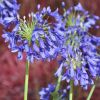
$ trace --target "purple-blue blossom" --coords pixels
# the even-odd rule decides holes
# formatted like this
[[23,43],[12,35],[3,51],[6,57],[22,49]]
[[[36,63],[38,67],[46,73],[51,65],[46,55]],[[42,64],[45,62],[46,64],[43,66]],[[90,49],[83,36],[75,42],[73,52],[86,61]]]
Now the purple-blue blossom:
[[[49,61],[53,59],[57,58],[58,55],[61,55],[62,58],[59,64],[59,68],[57,70],[55,74],[59,79],[60,76],[62,81],[66,80],[68,83],[73,80],[75,86],[79,85],[85,89],[87,89],[89,85],[94,84],[94,80],[98,77],[100,76],[100,55],[98,51],[97,53],[97,46],[100,46],[100,37],[98,37],[94,36],[89,33],[89,29],[93,27],[94,25],[96,28],[96,23],[100,18],[100,17],[94,15],[85,10],[80,3],[74,7],[70,7],[67,11],[63,10],[65,11],[63,15],[60,15],[57,8],[55,11],[51,11],[51,7],[45,7],[41,10],[40,11],[41,5],[36,6],[39,11],[35,12],[29,13],[28,18],[25,16],[22,17],[24,18],[20,18],[20,16],[18,12],[19,8],[19,5],[18,5],[16,0],[11,0],[13,1],[7,0],[3,0],[1,1],[0,2],[0,23],[4,25],[4,26],[9,26],[12,22],[14,26],[11,32],[6,30],[7,27],[6,27],[2,36],[5,40],[5,42],[8,42],[8,48],[10,48],[12,52],[17,52],[18,54],[18,59],[23,59],[23,52],[26,56],[26,59],[31,62],[32,62],[36,59],[37,60],[47,60]],[[66,93],[65,89],[61,90],[60,89],[56,91],[56,85],[59,86],[60,83],[58,84],[55,85],[49,84],[47,88],[42,88],[42,89],[39,94],[40,94],[40,100],[50,100],[51,97],[55,91],[59,94],[59,98],[61,98],[61,100],[66,100],[62,98],[66,97]],[[64,8],[66,3],[62,2],[62,3],[62,7]],[[53,19],[53,21],[49,19],[49,18]]]
[[79,26],[85,29],[85,30],[90,31],[88,30],[92,27],[96,27],[95,28],[99,26],[95,24],[97,23],[96,22],[100,20],[100,17],[92,14],[88,12],[88,11],[84,9],[80,3],[77,3],[79,4],[73,7],[71,7],[65,12],[64,13],[64,22],[66,22],[66,27],[68,25],[69,26],[76,25],[74,26]]
[[[55,95],[56,85],[50,84],[48,84],[48,87],[44,88],[43,87],[39,93],[40,97],[40,100],[52,100],[52,97],[54,99],[55,97],[55,100],[56,100],[60,99],[58,100],[66,100],[67,93],[66,89],[60,89],[57,91],[57,95],[56,93]],[[56,97],[57,96],[59,97]],[[57,98],[58,98],[58,99],[57,99]]]
[[52,94],[55,90],[55,86],[51,84],[49,84],[47,88],[42,88],[40,92],[39,91],[40,99],[41,100],[50,100],[51,93]]
[[[5,41],[10,43],[8,47],[11,49],[12,52],[18,52],[18,59],[22,59],[23,57],[23,52],[27,53],[26,54],[26,59],[33,63],[34,59],[41,60],[46,60],[50,61],[52,59],[56,58],[59,52],[60,48],[59,48],[62,43],[61,38],[62,37],[60,33],[60,32],[56,31],[61,29],[57,27],[60,25],[61,26],[58,20],[60,17],[59,13],[58,15],[58,10],[51,12],[51,11],[50,7],[46,7],[48,8],[43,8],[43,10],[38,12],[34,13],[33,12],[29,14],[29,18],[28,19],[24,16],[22,20],[18,15],[18,18],[15,24],[15,26],[12,31],[13,32],[8,32],[4,31],[3,38],[5,38]],[[47,15],[48,17],[52,16],[56,21],[56,23],[48,21],[48,18],[43,18]]]
[[[92,35],[89,33],[89,29],[95,25],[97,20],[99,20],[99,17],[91,14],[83,8],[81,4],[79,3],[78,5],[72,8],[72,7],[67,10],[62,18],[64,24],[62,24],[66,26],[64,27],[63,25],[63,32],[65,35],[64,39],[63,40],[64,43],[63,44],[61,47],[60,52],[61,55],[63,60],[58,69],[56,73],[54,75],[59,77],[62,72],[62,80],[66,80],[68,83],[72,80],[74,80],[74,85],[80,85],[85,89],[87,89],[88,85],[94,84],[94,79],[99,76],[100,72],[100,54],[98,54],[97,50],[97,46],[100,46],[100,38]],[[63,71],[64,70],[66,71]]]
[[12,22],[15,22],[16,21],[19,8],[19,5],[18,5],[16,0],[1,0],[0,3],[0,23],[4,25],[5,26],[6,26]]

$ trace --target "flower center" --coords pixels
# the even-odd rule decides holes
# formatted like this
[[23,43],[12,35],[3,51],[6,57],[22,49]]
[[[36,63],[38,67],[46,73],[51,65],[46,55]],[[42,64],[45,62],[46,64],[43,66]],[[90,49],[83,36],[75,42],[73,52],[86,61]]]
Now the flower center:
[[24,39],[28,40],[30,43],[32,36],[32,34],[36,24],[36,20],[33,19],[33,15],[31,14],[29,14],[29,19],[27,21],[25,16],[24,15],[23,19],[21,19],[19,18],[20,23],[19,28],[18,35],[19,33],[22,37]]
[[69,66],[71,62],[72,64],[74,69],[76,69],[76,68],[81,66],[83,60],[81,56],[82,56],[82,54],[80,48],[79,49],[81,38],[82,40],[82,36],[81,36],[76,32],[79,32],[78,28],[83,29],[83,25],[82,24],[84,20],[84,16],[78,15],[78,13],[76,12],[72,12],[72,13],[68,15],[66,23],[66,28],[69,32],[66,37],[67,37],[65,45],[69,47],[67,47],[68,51],[67,49],[68,53],[67,51],[68,55],[68,59],[71,59],[67,61],[66,61]]
[[[82,37],[81,36],[78,36],[77,32],[76,31],[74,33],[70,33],[66,41],[66,44],[65,45],[68,46],[67,49],[68,49],[67,52],[68,53],[68,59],[71,59],[67,61],[66,61],[69,66],[71,62],[72,63],[74,69],[76,69],[76,67],[80,67],[81,66],[82,62],[81,63],[82,59],[81,59],[82,54],[81,54],[81,50],[80,51],[79,45]],[[68,45],[69,45],[69,46]]]
[[83,16],[77,12],[72,12],[72,13],[68,15],[66,25],[66,27],[73,26],[78,26],[82,27],[84,25],[82,25],[84,21],[84,16]]

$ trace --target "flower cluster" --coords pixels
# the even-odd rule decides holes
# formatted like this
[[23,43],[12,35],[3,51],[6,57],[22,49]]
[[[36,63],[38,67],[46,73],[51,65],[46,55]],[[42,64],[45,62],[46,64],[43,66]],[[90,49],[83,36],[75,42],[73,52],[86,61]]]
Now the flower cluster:
[[49,100],[50,98],[51,93],[54,92],[55,88],[55,86],[51,84],[49,84],[47,88],[41,88],[43,89],[39,92],[40,96],[40,100]]
[[[43,8],[43,10],[38,12],[34,13],[33,12],[29,14],[28,19],[24,16],[22,20],[17,14],[17,18],[16,21],[15,26],[12,31],[13,32],[8,32],[4,31],[3,38],[5,38],[5,41],[10,43],[8,47],[13,51],[11,52],[18,52],[18,58],[21,59],[23,58],[23,54],[21,53],[25,52],[28,60],[31,62],[33,62],[35,58],[36,59],[48,60],[56,58],[57,54],[58,56],[59,49],[58,47],[60,46],[62,42],[60,42],[61,36],[61,32],[57,32],[56,30],[60,30],[57,26],[59,25],[58,20],[60,17],[58,13],[58,10],[56,10],[53,12],[52,13],[50,7],[46,7],[48,8]],[[55,24],[54,22],[47,20],[50,18],[48,17],[53,17],[53,18],[56,22]]]
[[[62,80],[67,80],[65,81],[69,82],[72,80],[74,80],[74,85],[76,85],[80,84],[83,88],[87,89],[87,86],[94,83],[93,80],[96,79],[97,76],[99,76],[100,66],[100,56],[97,51],[97,46],[99,46],[100,44],[100,38],[98,37],[93,36],[89,33],[89,29],[94,25],[96,24],[96,21],[100,19],[98,16],[96,16],[90,15],[88,11],[85,11],[84,7],[83,9],[80,3],[77,6],[73,7],[72,7],[65,12],[63,18],[62,17],[63,21],[64,25],[65,25],[64,30],[65,35],[64,42],[63,44],[60,52],[63,60],[58,70],[55,74],[55,75],[59,77],[59,76],[62,71],[63,76],[62,75]],[[63,71],[64,69],[66,72]]]
[[[54,93],[56,89],[56,86],[52,84],[49,84],[47,88],[42,88],[42,90],[39,93],[40,94],[40,100],[50,100],[51,98],[53,98],[54,95],[54,98],[59,98],[57,100],[59,99],[59,100],[65,100],[67,94],[65,89],[61,89],[57,91],[57,94]],[[56,99],[55,99],[56,100]]]
[[[28,18],[24,16],[25,17],[21,18],[20,17],[18,13],[19,6],[15,0],[9,1],[11,0],[1,0],[0,3],[0,23],[4,25],[4,26],[8,26],[10,23],[14,23],[14,27],[12,31],[8,31],[4,30],[4,35],[3,33],[2,37],[5,38],[5,42],[9,42],[9,46],[8,46],[11,50],[13,52],[18,52],[18,59],[22,59],[23,57],[23,53],[26,53],[26,57],[28,61],[32,62],[35,60],[33,59],[42,60],[46,60],[50,61],[51,59],[55,59],[59,55],[61,55],[61,58],[60,65],[55,75],[56,76],[61,78],[60,82],[64,80],[66,80],[68,83],[72,81],[74,82],[74,85],[80,85],[85,89],[87,89],[88,85],[94,84],[94,80],[98,77],[100,76],[100,54],[96,51],[98,51],[97,46],[100,46],[100,38],[92,35],[89,33],[89,29],[94,27],[95,29],[100,27],[96,25],[96,23],[99,19],[100,21],[100,17],[94,15],[85,10],[79,2],[79,4],[75,6],[70,8],[66,11],[64,2],[63,1],[62,6],[64,10],[64,14],[62,15],[58,14],[58,9],[52,12],[50,7],[45,8],[45,6],[41,11],[40,9],[40,5],[37,6],[39,11],[30,13],[29,12]],[[59,84],[56,86],[52,85],[48,85],[48,87],[47,88],[43,88],[40,93],[40,99],[43,100],[50,100],[50,95],[52,95],[55,93],[56,89]],[[60,88],[56,91],[60,93],[60,90]],[[65,92],[61,92],[63,94],[65,94]],[[62,94],[61,98],[64,96]]]

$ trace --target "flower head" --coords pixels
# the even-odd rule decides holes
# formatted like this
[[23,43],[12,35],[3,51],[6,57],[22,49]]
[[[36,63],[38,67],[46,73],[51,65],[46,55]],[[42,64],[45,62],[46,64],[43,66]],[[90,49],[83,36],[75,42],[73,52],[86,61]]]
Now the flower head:
[[[51,100],[52,97],[57,95],[55,94],[56,86],[57,85],[49,84],[47,88],[42,88],[40,92],[39,91],[40,99],[41,100]],[[67,94],[65,89],[59,89],[57,92],[58,96],[59,97],[56,97],[56,98],[60,97],[58,98],[61,100],[65,100]]]
[[[54,74],[59,77],[60,73],[62,72],[63,75],[62,80],[67,80],[65,81],[70,82],[70,80],[74,80],[74,84],[76,85],[80,84],[83,88],[87,89],[87,85],[95,83],[93,81],[99,74],[98,72],[100,71],[99,69],[100,65],[99,64],[100,60],[100,56],[97,51],[97,47],[95,46],[98,46],[100,42],[98,37],[93,36],[89,33],[89,29],[94,25],[96,24],[96,21],[99,17],[94,18],[96,17],[94,16],[92,15],[88,15],[90,14],[85,12],[88,12],[86,11],[82,8],[81,4],[78,4],[78,5],[72,8],[72,7],[67,11],[65,12],[63,22],[65,26],[65,28],[63,27],[65,31],[64,30],[65,35],[64,42],[61,48],[61,54],[63,59],[61,64],[56,73]],[[62,71],[65,70],[67,71]]]
[[99,19],[100,21],[100,17],[97,16],[89,13],[88,11],[84,9],[80,3],[74,7],[69,8],[65,13],[64,11],[64,18],[65,16],[64,21],[66,26],[78,26],[88,31],[89,29],[95,25],[95,28],[97,26],[96,23]]
[[[26,52],[27,60],[33,62],[35,58],[36,59],[48,60],[56,58],[57,55],[59,50],[60,43],[61,43],[59,39],[61,38],[61,36],[56,30],[58,22],[57,18],[58,20],[59,15],[57,10],[53,12],[51,12],[50,7],[46,7],[48,8],[43,8],[43,10],[39,12],[33,13],[31,13],[30,12],[28,20],[24,15],[23,19],[22,19],[18,17],[18,19],[15,24],[16,24],[14,30],[13,28],[12,32],[4,32],[3,37],[10,43],[9,48],[11,48],[12,52],[18,52],[18,58],[21,59],[23,58],[22,53],[25,52]],[[57,21],[55,22],[57,23],[49,22],[48,18],[49,16],[54,18]]]
[[52,92],[53,93],[55,89],[55,86],[51,84],[49,84],[47,88],[41,88],[43,89],[39,92],[40,96],[40,100],[50,100],[50,96]]

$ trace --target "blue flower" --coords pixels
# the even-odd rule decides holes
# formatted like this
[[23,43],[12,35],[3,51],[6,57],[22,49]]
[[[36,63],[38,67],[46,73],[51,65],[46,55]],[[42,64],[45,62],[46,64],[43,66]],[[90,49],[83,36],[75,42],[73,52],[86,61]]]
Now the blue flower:
[[[66,32],[67,35],[66,36],[65,42],[63,46],[62,45],[61,54],[63,59],[61,64],[56,73],[54,74],[59,77],[59,76],[62,72],[62,80],[67,80],[65,81],[70,82],[70,80],[74,80],[74,84],[77,85],[81,84],[80,85],[84,88],[87,89],[87,87],[90,83],[90,85],[94,83],[93,80],[100,75],[99,74],[98,72],[100,71],[99,68],[100,66],[98,65],[100,61],[100,56],[97,51],[96,45],[95,45],[92,43],[93,39],[92,41],[92,36],[90,36],[89,37],[88,32],[84,31],[85,30],[80,29],[75,27],[75,30],[74,28],[74,26],[71,31],[71,28],[67,29],[68,33]],[[63,69],[67,71],[64,73]]]
[[55,74],[55,76],[57,76],[59,77],[62,72],[62,81],[65,80],[69,83],[72,80],[74,80],[74,85],[80,85],[85,89],[87,89],[88,85],[94,84],[94,79],[100,75],[100,62],[100,56],[97,51],[97,46],[100,46],[100,38],[98,37],[93,36],[89,33],[89,29],[94,25],[95,25],[97,20],[99,20],[99,17],[91,14],[82,7],[80,3],[77,6],[69,8],[68,11],[67,10],[62,18],[62,22],[64,23],[62,27],[63,30],[61,30],[63,33],[64,38],[62,39],[63,43],[60,48],[60,55],[61,55],[63,60]]
[[12,22],[15,22],[16,20],[17,14],[19,9],[19,5],[18,5],[16,0],[1,0],[0,3],[0,23],[4,25],[5,26],[6,26]]
[[100,17],[97,16],[89,13],[88,11],[84,9],[80,3],[74,7],[70,7],[65,13],[64,11],[64,21],[67,27],[68,26],[79,26],[83,28],[88,31],[91,27],[95,25],[95,27],[98,27],[98,25],[96,25],[96,23],[99,19],[100,21]]
[[91,39],[92,44],[97,45],[95,46],[100,46],[100,37],[92,36]]
[[39,92],[40,98],[40,100],[50,100],[51,92],[52,94],[55,90],[55,86],[51,84],[49,84],[47,88],[41,88],[43,89]]
[[[35,13],[30,13],[28,19],[26,19],[25,15],[21,20],[19,16],[16,22],[15,21],[15,26],[12,32],[7,32],[5,31],[3,35],[3,39],[4,37],[6,41],[9,42],[9,47],[12,51],[13,52],[18,52],[18,58],[21,59],[23,58],[22,53],[25,52],[26,54],[27,60],[28,60],[33,63],[34,59],[41,60],[46,60],[50,61],[51,59],[55,59],[57,56],[60,49],[61,48],[59,48],[62,42],[60,39],[62,37],[60,33],[60,32],[56,31],[61,29],[58,28],[58,24],[60,24],[57,19],[60,18],[57,10],[53,12],[52,13],[50,7],[46,7],[48,8],[43,8],[43,10]],[[43,18],[47,16],[53,17],[56,21],[56,23],[48,21],[48,18]]]
[[74,8],[75,11],[79,11],[83,12],[87,11],[82,7],[81,3],[78,3]]
[[[42,88],[40,92],[39,91],[40,99],[41,100],[52,100],[50,99],[54,97],[53,96],[57,95],[55,94],[56,86],[57,85],[50,84],[49,83],[47,88]],[[59,95],[59,100],[67,100],[65,99],[67,94],[66,91],[67,93],[66,89],[60,89],[57,91],[58,97]],[[57,96],[56,98],[58,98]]]

